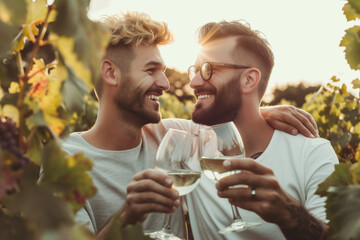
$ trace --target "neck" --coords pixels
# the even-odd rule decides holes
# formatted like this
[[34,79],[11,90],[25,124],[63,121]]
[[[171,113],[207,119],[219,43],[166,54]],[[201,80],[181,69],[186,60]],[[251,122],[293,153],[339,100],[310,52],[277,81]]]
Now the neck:
[[273,134],[275,130],[270,126],[267,123],[262,117],[259,110],[258,106],[247,105],[244,103],[242,108],[239,111],[237,115],[234,120],[234,122],[238,129],[244,142],[246,157],[250,157],[254,154],[265,151],[266,148],[270,142]]
[[89,130],[80,135],[88,142],[95,147],[105,150],[125,150],[133,148],[140,144],[141,138],[141,126],[131,121],[126,120],[126,119],[123,115],[127,113],[119,113],[118,111],[114,111],[114,108],[108,109],[104,106],[100,106],[99,109],[98,115],[95,123],[93,127]]

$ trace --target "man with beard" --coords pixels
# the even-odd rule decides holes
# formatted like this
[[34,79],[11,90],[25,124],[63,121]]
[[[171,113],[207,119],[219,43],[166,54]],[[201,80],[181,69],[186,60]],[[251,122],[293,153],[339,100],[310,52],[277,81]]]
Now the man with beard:
[[213,199],[208,197],[217,194],[214,185],[203,176],[199,185],[187,198],[190,218],[195,239],[216,239],[221,237],[215,232],[230,225],[232,217],[231,209],[226,200],[240,208],[240,214],[245,221],[263,224],[249,230],[238,233],[230,233],[222,237],[229,239],[325,239],[327,231],[325,208],[325,199],[315,194],[318,185],[333,172],[337,157],[329,142],[320,138],[312,139],[300,135],[294,136],[273,129],[262,117],[259,110],[260,103],[265,91],[274,63],[274,58],[267,41],[248,26],[236,21],[228,22],[224,21],[217,23],[208,23],[199,29],[199,42],[202,47],[195,64],[189,68],[190,85],[195,91],[197,102],[191,119],[197,123],[211,125],[233,120],[243,139],[247,158],[227,160],[222,164],[228,171],[241,170],[237,173],[219,180],[216,185],[218,196],[226,201]]
[[[100,239],[104,237],[108,231],[115,216],[119,217],[123,226],[141,221],[145,230],[151,231],[160,229],[165,213],[173,212],[172,229],[175,235],[185,238],[184,220],[181,207],[177,209],[179,205],[178,192],[170,188],[173,182],[170,177],[154,169],[154,161],[157,148],[168,128],[182,128],[195,133],[200,126],[188,120],[172,119],[160,121],[161,117],[159,110],[159,98],[169,87],[169,83],[164,73],[165,65],[157,46],[167,44],[172,41],[172,36],[165,23],[152,20],[148,15],[137,13],[127,13],[120,16],[111,16],[106,18],[104,22],[112,34],[103,60],[101,64],[101,77],[96,87],[96,91],[99,101],[99,109],[97,118],[93,127],[87,131],[79,133],[73,133],[63,143],[63,149],[71,154],[82,152],[95,163],[91,173],[94,183],[98,190],[97,194],[86,202],[85,207],[78,212],[76,218],[80,223],[87,223],[89,227]],[[310,133],[306,126],[315,134],[310,115],[294,108],[280,108],[262,110],[271,122],[288,131],[296,129]],[[215,194],[212,198],[218,198]]]

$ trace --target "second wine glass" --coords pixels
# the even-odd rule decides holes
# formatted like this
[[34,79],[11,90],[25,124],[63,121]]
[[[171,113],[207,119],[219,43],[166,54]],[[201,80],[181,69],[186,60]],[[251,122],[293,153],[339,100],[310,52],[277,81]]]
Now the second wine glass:
[[[200,129],[199,136],[199,142],[200,164],[205,176],[215,183],[219,180],[227,176],[237,173],[237,171],[229,171],[223,166],[223,162],[228,159],[237,158],[243,158],[246,156],[243,142],[239,133],[234,123],[232,122],[226,123]],[[260,223],[252,223],[246,222],[242,219],[236,206],[231,205],[233,216],[233,221],[231,225],[219,231],[220,234],[224,234],[232,232],[237,232],[247,230],[262,224]]]
[[[180,197],[190,192],[198,185],[201,175],[200,166],[195,166],[198,162],[197,137],[188,132],[175,129],[169,129],[161,142],[157,151],[155,163],[155,168],[163,172],[173,179],[173,183],[172,187],[178,191]],[[171,220],[171,214],[166,214],[164,222],[161,230],[147,234],[152,238],[171,240],[176,239],[180,239],[172,233],[170,226]]]

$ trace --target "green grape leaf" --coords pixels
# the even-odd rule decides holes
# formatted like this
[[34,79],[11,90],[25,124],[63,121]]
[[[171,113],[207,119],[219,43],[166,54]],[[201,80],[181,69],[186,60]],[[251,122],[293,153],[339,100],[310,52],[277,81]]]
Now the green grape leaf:
[[62,227],[74,225],[74,215],[68,203],[58,196],[54,196],[53,192],[37,184],[40,168],[30,162],[24,169],[24,171],[20,181],[21,191],[17,194],[9,201],[5,204],[8,208],[10,214],[18,214],[20,213],[26,218],[29,223],[35,224],[40,231],[48,229],[59,229]]
[[342,148],[344,148],[350,141],[352,137],[351,133],[347,132],[344,132],[342,136],[338,140]]
[[13,239],[30,240],[34,240],[36,239],[33,232],[29,229],[27,222],[25,219],[17,215],[13,216],[8,216],[10,215],[6,214],[0,209],[0,224],[1,228],[0,235],[0,239]]
[[351,164],[349,163],[341,163],[335,165],[335,171],[319,185],[317,190],[316,193],[317,194],[321,196],[325,196],[327,195],[327,191],[329,187],[336,187],[347,186],[353,183],[351,173],[350,175],[350,170]]
[[360,2],[357,0],[348,0],[348,4],[352,6],[351,7],[355,10],[357,14],[360,14]]
[[1,35],[0,42],[0,58],[2,58],[6,56],[7,54],[11,53],[12,46],[13,42],[13,40],[19,32],[17,28],[13,26],[3,22],[4,21],[0,21],[0,37]]
[[99,23],[90,20],[87,16],[87,8],[89,4],[89,0],[76,1],[70,0],[59,0],[55,2],[58,15],[54,23],[50,24],[49,28],[50,28],[52,32],[60,36],[72,37],[74,40],[74,47],[73,51],[77,54],[77,59],[83,62],[85,66],[91,73],[91,81],[93,85],[95,85],[99,74],[99,65],[104,53],[105,48],[107,44],[109,36],[108,31]]
[[358,185],[353,186],[340,187],[336,187],[330,188],[328,194],[326,202],[327,218],[330,219],[329,226],[329,234],[331,237],[331,239],[360,239],[360,186]]
[[93,233],[81,226],[77,225],[71,227],[53,230],[51,231],[47,231],[43,233],[40,239],[43,240],[69,239],[70,240],[96,240],[96,238]]
[[91,170],[93,165],[90,159],[87,158],[81,153],[70,156],[63,152],[58,144],[54,140],[45,146],[42,157],[43,169],[41,180],[41,185],[49,187],[55,190],[57,194],[63,196],[72,206],[75,211],[79,210],[85,204],[85,200],[96,194],[96,189],[92,182],[92,179],[90,175],[87,171]]
[[347,20],[347,21],[356,20],[358,18],[360,18],[360,12],[358,12],[357,13],[356,8],[353,7],[352,4],[348,3],[344,5],[343,10],[345,16]]
[[34,163],[40,166],[41,162],[41,154],[43,147],[43,145],[39,136],[38,135],[40,134],[35,133],[34,137],[32,137],[30,142],[29,142],[27,147],[27,151],[25,155],[31,159]]
[[[67,110],[71,113],[76,112],[80,115],[84,110],[85,108],[85,100],[84,96],[88,96],[89,94],[89,90],[85,83],[80,79],[76,76],[72,68],[63,62],[61,62],[65,65],[61,66],[61,71],[66,71],[66,79],[63,83],[61,90],[62,97]],[[58,66],[59,67],[60,66],[60,62]]]
[[352,69],[356,70],[360,69],[360,26],[355,26],[346,30],[346,33],[341,42],[340,45],[341,46],[345,47],[345,53],[347,61],[349,65]]

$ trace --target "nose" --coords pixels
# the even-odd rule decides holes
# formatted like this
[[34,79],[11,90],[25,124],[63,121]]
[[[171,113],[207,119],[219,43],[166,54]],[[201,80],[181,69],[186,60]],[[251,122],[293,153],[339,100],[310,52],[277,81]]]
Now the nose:
[[162,72],[159,77],[156,81],[156,86],[160,88],[164,91],[168,91],[170,87],[170,84],[168,78],[164,75],[166,74]]
[[190,87],[194,89],[203,85],[204,85],[204,81],[205,82],[202,78],[200,74],[200,72],[198,72],[190,81]]

